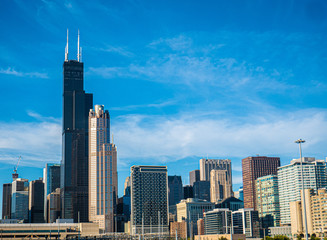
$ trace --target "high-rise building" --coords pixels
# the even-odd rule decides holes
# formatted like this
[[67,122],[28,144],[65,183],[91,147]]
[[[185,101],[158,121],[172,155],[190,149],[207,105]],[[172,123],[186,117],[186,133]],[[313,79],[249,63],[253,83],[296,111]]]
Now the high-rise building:
[[260,236],[260,224],[258,214],[258,212],[252,209],[248,209],[244,208],[245,209],[240,209],[232,213],[233,224],[233,228],[234,234],[242,234],[246,235],[247,238],[259,238]]
[[191,186],[193,186],[194,182],[199,181],[200,181],[200,170],[194,170],[190,172],[189,173],[189,181]]
[[183,186],[181,176],[176,176],[176,175],[174,176],[168,176],[168,190],[169,206],[174,205],[180,202],[181,198],[182,200],[184,196],[183,190]]
[[[77,60],[68,60],[68,37],[67,35],[67,43],[65,60],[63,66],[63,122],[62,141],[63,153],[61,166],[61,178],[60,182],[61,186],[62,208],[62,217],[68,219],[74,219],[75,222],[88,222],[88,134],[88,114],[93,105],[93,95],[85,93],[84,88],[84,70],[83,62],[80,61],[80,53]],[[78,38],[78,46],[79,44],[79,36]]]
[[114,232],[114,217],[117,201],[118,180],[117,179],[117,147],[112,143],[110,143],[110,116],[108,110],[104,110],[104,106],[100,105],[95,105],[94,110],[92,108],[89,113],[89,220],[98,223],[101,230],[105,232]]
[[210,181],[198,181],[194,183],[193,188],[193,195],[195,199],[201,199],[205,200],[210,201]]
[[28,181],[27,179],[17,178],[12,183],[12,191],[11,212],[11,218],[14,219],[21,220],[25,222],[28,222],[29,204],[29,186]]
[[255,180],[260,177],[268,175],[277,175],[277,169],[280,165],[280,157],[275,157],[257,156],[255,157],[249,157],[242,159],[242,163],[243,185],[244,207],[247,208],[253,208],[256,210]]
[[232,176],[231,159],[200,159],[200,180],[203,181],[210,181],[210,174],[211,170],[215,169],[218,170],[226,170],[228,175],[231,180]]
[[236,211],[242,208],[244,208],[244,204],[241,200],[234,197],[230,197],[226,199],[225,199],[221,202],[217,204],[216,203],[216,208],[226,208],[233,211]]
[[[312,214],[313,232],[320,234],[317,236],[321,237],[325,236],[327,232],[327,207],[326,203],[327,195],[327,190],[325,189],[318,189],[317,194],[311,196],[311,212]],[[309,210],[310,212],[310,209],[306,210],[308,211]]]
[[10,183],[7,183],[3,184],[3,193],[2,210],[2,219],[11,219],[11,207],[12,189],[12,184]]
[[130,186],[131,188],[130,176],[126,177],[124,184],[124,195],[130,195]]
[[193,198],[194,196],[193,190],[193,186],[189,185],[187,185],[183,187],[184,196],[183,199]]
[[42,178],[41,179],[32,181],[29,184],[29,222],[32,223],[44,223],[44,184]]
[[232,197],[233,193],[232,188],[232,181],[231,176],[228,172],[227,170],[220,170],[213,169],[210,173],[210,194],[211,202],[220,202],[225,199],[231,197]]
[[278,180],[277,175],[268,175],[256,179],[256,204],[259,215],[263,228],[276,227],[280,226],[280,210],[279,203],[278,184]]
[[61,211],[60,204],[60,188],[57,188],[56,190],[51,193],[47,196],[47,220],[46,218],[47,223],[51,223],[56,222],[57,219],[60,218]]
[[[289,203],[295,201],[301,201],[301,196],[300,191],[302,188],[301,162],[300,159],[293,159],[289,165],[283,166],[278,169],[278,184],[280,207],[281,223],[282,225],[291,224],[290,211],[290,207]],[[316,193],[319,188],[325,188],[327,185],[326,177],[327,173],[326,168],[326,162],[323,160],[315,160],[315,158],[308,158],[304,157],[303,160],[303,179],[304,189],[313,189]]]
[[216,209],[204,213],[204,233],[205,235],[218,234],[230,234],[231,228],[231,219],[232,211],[226,208],[216,208]]
[[131,169],[131,234],[141,234],[143,229],[145,233],[154,233],[163,232],[168,233],[168,194],[167,167],[163,166],[132,166]]
[[47,208],[47,196],[51,193],[55,191],[56,191],[57,188],[60,188],[60,164],[52,163],[47,163],[43,171],[44,192],[44,201],[45,199],[44,206],[44,217],[46,222],[48,218],[47,213],[48,213]]
[[209,201],[204,200],[200,199],[195,199],[189,198],[187,199],[182,201],[176,205],[177,207],[177,221],[182,223],[183,219],[187,221],[188,229],[188,236],[197,235],[197,220],[201,218],[203,218],[203,213],[214,209],[215,205],[215,204]]

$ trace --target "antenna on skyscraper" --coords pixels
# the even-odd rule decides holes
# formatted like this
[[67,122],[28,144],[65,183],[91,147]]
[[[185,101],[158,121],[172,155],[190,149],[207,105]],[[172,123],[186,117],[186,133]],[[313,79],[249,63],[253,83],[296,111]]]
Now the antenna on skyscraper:
[[67,29],[67,41],[65,51],[65,61],[68,61],[68,27]]
[[77,45],[78,43],[77,48],[77,52],[78,50],[77,55],[77,59],[79,63],[80,61],[80,37],[79,28],[78,31],[78,41]]

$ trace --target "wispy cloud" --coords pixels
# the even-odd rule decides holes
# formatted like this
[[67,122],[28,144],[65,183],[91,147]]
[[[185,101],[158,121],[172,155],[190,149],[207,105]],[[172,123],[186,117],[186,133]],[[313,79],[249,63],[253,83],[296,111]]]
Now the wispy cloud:
[[111,107],[110,110],[121,111],[127,111],[134,110],[142,108],[162,108],[164,107],[173,105],[177,103],[175,100],[170,100],[166,101],[158,103],[154,103],[139,105],[131,105],[119,107]]
[[6,69],[1,68],[0,70],[0,74],[13,75],[13,76],[22,77],[39,78],[46,79],[48,78],[48,74],[47,73],[35,72],[25,72],[17,71],[13,68],[9,67]]
[[130,51],[126,49],[128,48],[119,46],[113,46],[107,45],[106,47],[100,48],[93,48],[94,50],[106,52],[119,54],[119,55],[127,57],[132,57],[135,55]]

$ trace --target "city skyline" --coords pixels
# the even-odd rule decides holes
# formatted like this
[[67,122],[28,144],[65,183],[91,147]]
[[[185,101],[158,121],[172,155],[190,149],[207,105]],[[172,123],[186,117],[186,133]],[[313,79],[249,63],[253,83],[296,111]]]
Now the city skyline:
[[[308,2],[300,1],[295,4],[280,2],[274,6],[256,1],[252,3],[235,2],[237,6],[220,1],[215,3],[208,1],[208,5],[194,2],[166,3],[135,2],[115,3],[105,6],[98,2],[87,3],[48,1],[37,3],[26,3],[22,1],[2,1],[1,17],[3,37],[0,42],[1,107],[4,113],[0,119],[0,134],[5,137],[0,141],[1,183],[10,182],[12,170],[20,154],[23,158],[18,169],[19,177],[31,180],[39,179],[46,163],[61,162],[62,78],[62,67],[68,27],[70,43],[69,59],[76,59],[77,29],[81,31],[82,60],[85,65],[85,91],[94,93],[94,104],[103,104],[112,116],[112,130],[118,151],[119,195],[122,195],[124,179],[130,174],[129,169],[133,164],[145,164],[168,165],[168,175],[181,175],[184,184],[189,184],[188,172],[199,168],[198,162],[201,157],[232,159],[234,191],[241,183],[241,159],[258,154],[262,156],[281,157],[282,166],[300,155],[294,141],[300,137],[307,141],[303,147],[304,156],[326,159],[323,138],[327,131],[326,102],[324,98],[327,72],[324,68],[327,62],[325,36],[326,19],[323,15],[327,5],[321,1]],[[108,24],[95,19],[89,8],[96,10]]]

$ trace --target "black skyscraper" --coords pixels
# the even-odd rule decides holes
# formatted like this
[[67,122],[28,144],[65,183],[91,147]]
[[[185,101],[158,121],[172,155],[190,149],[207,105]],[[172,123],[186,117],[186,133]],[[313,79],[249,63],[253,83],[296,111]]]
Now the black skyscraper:
[[62,141],[63,152],[61,170],[61,177],[62,217],[68,219],[73,219],[77,223],[79,214],[80,222],[88,222],[88,114],[93,105],[93,95],[85,93],[83,86],[83,63],[78,60],[68,60],[68,44],[67,42],[66,59],[63,65],[63,124]]

